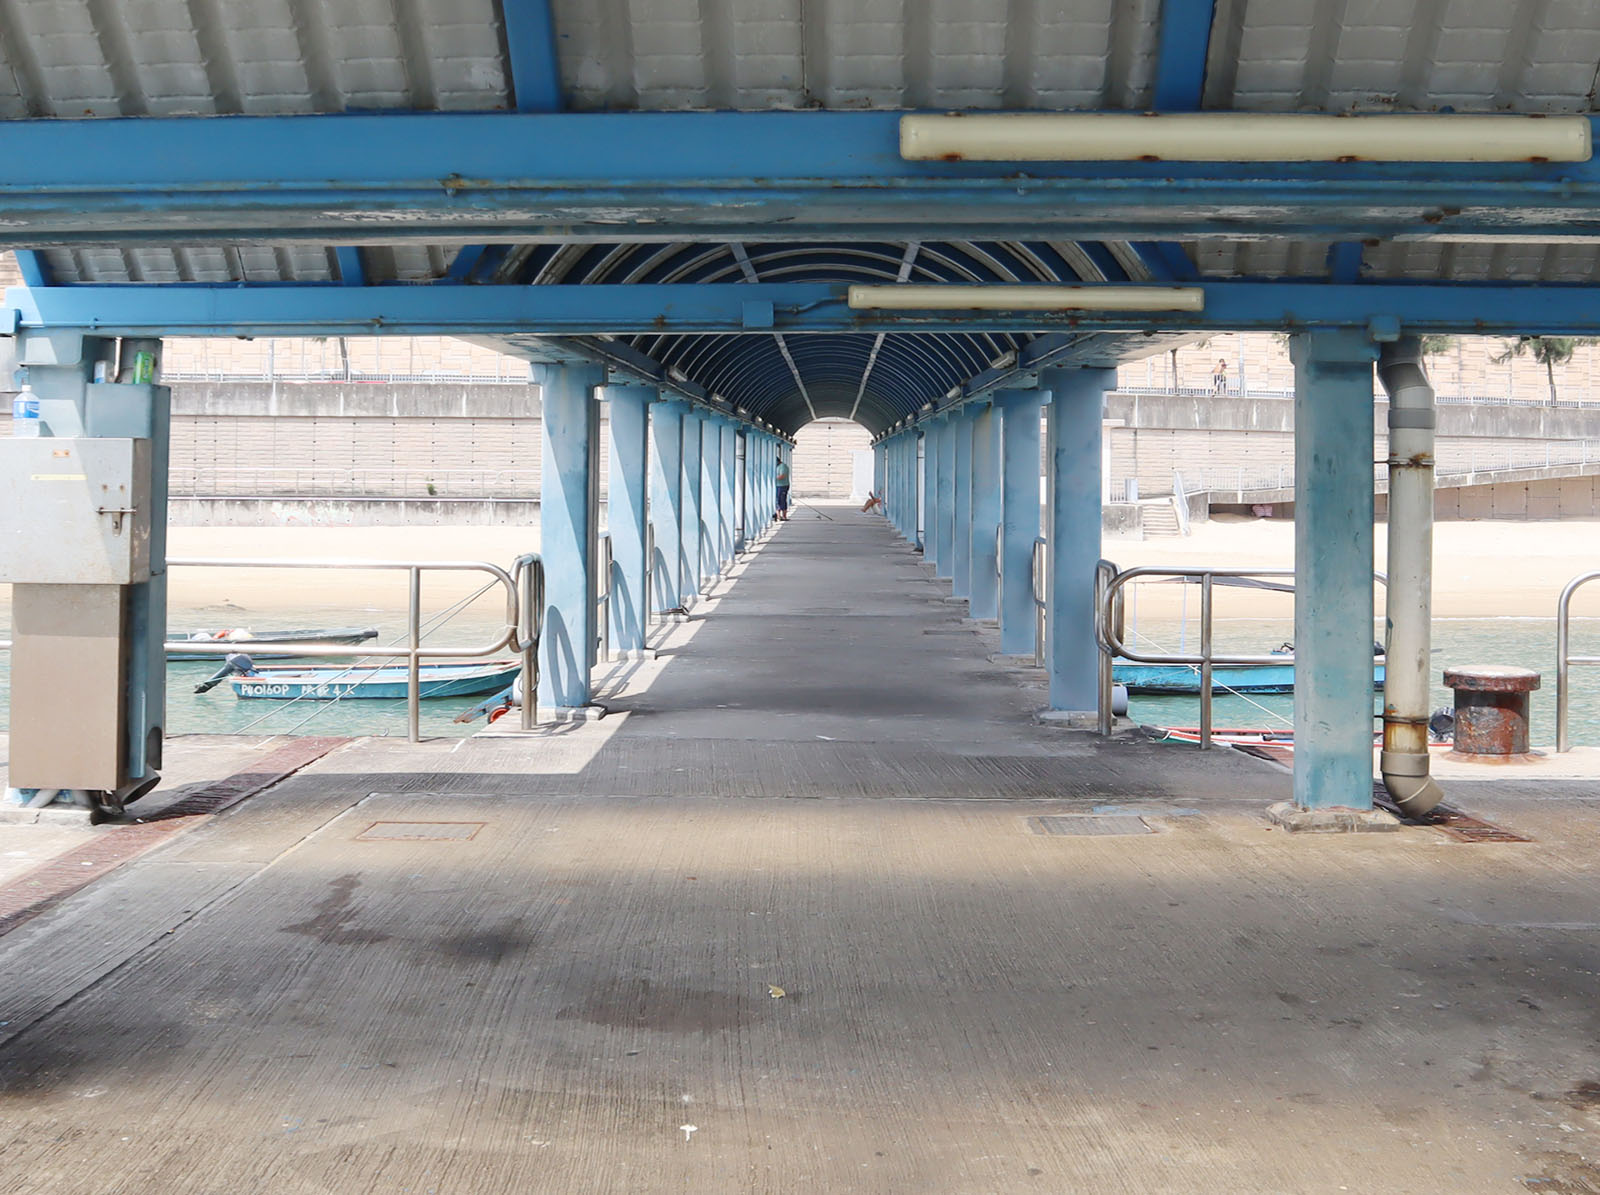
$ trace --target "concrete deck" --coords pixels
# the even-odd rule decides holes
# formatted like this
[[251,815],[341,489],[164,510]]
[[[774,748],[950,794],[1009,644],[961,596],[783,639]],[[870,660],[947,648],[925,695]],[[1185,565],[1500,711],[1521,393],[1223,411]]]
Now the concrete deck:
[[1295,837],[1267,827],[1261,810],[1289,792],[1282,769],[1235,753],[1117,741],[1034,725],[1038,679],[988,663],[993,637],[968,625],[882,521],[831,508],[783,526],[688,623],[663,629],[660,659],[615,668],[604,698],[616,717],[457,744],[358,740],[152,850],[0,937],[0,1173],[12,1192],[1169,1191],[1598,1191],[1600,898],[1595,891],[1600,796],[1591,781],[1485,778],[1458,802],[1535,838],[1530,844],[1466,845],[1419,827],[1375,836]]

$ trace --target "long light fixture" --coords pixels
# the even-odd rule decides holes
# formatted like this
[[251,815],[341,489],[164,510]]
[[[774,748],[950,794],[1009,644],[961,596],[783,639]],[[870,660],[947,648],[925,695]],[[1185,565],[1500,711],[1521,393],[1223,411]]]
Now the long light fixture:
[[1198,312],[1204,309],[1204,289],[1192,286],[1044,285],[853,285],[848,288],[847,301],[850,309],[917,310],[1059,311],[1079,310],[1139,312],[1164,311]]
[[1431,162],[1571,162],[1588,160],[1592,154],[1591,122],[1584,116],[1461,115],[1449,114],[1345,116],[1249,113],[975,113],[905,115],[900,122],[901,157],[907,160],[982,161]]

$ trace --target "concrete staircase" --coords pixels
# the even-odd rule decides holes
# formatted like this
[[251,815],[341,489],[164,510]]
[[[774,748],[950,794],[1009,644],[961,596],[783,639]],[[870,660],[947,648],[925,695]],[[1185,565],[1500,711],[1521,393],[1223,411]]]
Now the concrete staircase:
[[1156,500],[1141,503],[1141,522],[1144,538],[1180,537],[1181,532],[1175,511],[1170,500]]

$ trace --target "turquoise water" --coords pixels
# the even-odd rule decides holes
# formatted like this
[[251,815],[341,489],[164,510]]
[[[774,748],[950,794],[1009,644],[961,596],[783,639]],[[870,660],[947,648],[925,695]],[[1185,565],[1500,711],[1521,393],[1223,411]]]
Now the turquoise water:
[[[168,735],[252,732],[262,734],[407,736],[406,702],[392,700],[290,701],[238,699],[225,681],[203,696],[193,693],[194,686],[214,674],[221,664],[217,662],[171,663],[168,667]],[[404,617],[389,611],[322,609],[311,619],[238,618],[257,630],[306,625],[375,626],[381,631],[376,643],[404,642]],[[484,727],[482,718],[471,724],[456,724],[453,717],[484,698],[424,699],[421,703],[421,732],[424,737],[460,738]],[[498,618],[485,608],[470,610],[452,620],[446,633],[451,645],[491,642],[497,635]],[[9,653],[0,652],[0,726],[9,726]],[[193,611],[173,610],[172,626],[215,626],[215,612],[209,619]],[[341,667],[360,667],[356,661],[328,660],[320,664]],[[368,660],[369,667],[386,661]]]
[[[406,713],[404,701],[286,702],[236,699],[226,683],[199,697],[191,690],[218,667],[210,662],[169,665],[168,733],[173,734],[241,732],[405,736]],[[1434,623],[1433,708],[1452,705],[1453,695],[1438,682],[1444,668],[1459,665],[1507,664],[1533,668],[1543,673],[1544,686],[1533,695],[1531,737],[1537,746],[1553,746],[1555,731],[1554,618],[1439,619]],[[1219,690],[1214,703],[1214,726],[1287,727],[1292,721],[1293,696],[1231,696]],[[1285,619],[1219,619],[1215,625],[1218,651],[1265,652],[1292,637],[1292,621]],[[1573,669],[1571,740],[1578,745],[1600,745],[1600,667]],[[1130,713],[1139,721],[1162,725],[1198,725],[1198,699],[1185,697],[1133,698]],[[425,737],[463,737],[485,724],[455,725],[454,716],[480,699],[457,698],[422,701],[422,731]],[[393,613],[356,609],[316,610],[315,622],[326,625],[378,625],[381,643],[396,641],[403,634],[402,619]],[[496,614],[485,608],[468,611],[449,625],[451,643],[482,642],[495,637]],[[1145,620],[1136,627],[1147,646],[1176,651],[1180,645],[1177,621]],[[1574,618],[1571,645],[1575,653],[1600,655],[1600,618]],[[9,660],[0,651],[0,726],[9,721]],[[206,619],[194,611],[173,611],[173,625],[206,625]],[[263,617],[249,623],[260,630],[291,623]],[[1194,650],[1193,625],[1185,644]]]
[[[1542,687],[1531,696],[1530,741],[1536,747],[1553,747],[1555,736],[1555,621],[1553,617],[1504,617],[1483,619],[1437,619],[1433,626],[1433,691],[1431,709],[1453,706],[1453,693],[1439,680],[1446,668],[1460,666],[1510,665],[1534,669],[1542,674]],[[1218,689],[1213,708],[1214,727],[1288,727],[1292,722],[1293,696],[1230,696]],[[1257,653],[1270,650],[1294,635],[1291,619],[1219,619],[1214,626],[1218,652]],[[1600,746],[1600,667],[1574,667],[1569,719],[1572,744]],[[1130,715],[1137,721],[1158,725],[1193,726],[1199,724],[1198,699],[1190,697],[1134,697],[1130,701]],[[1600,655],[1600,618],[1572,618],[1571,649],[1574,654]],[[1137,627],[1147,646],[1177,652],[1180,638],[1176,620],[1151,621]],[[1195,651],[1198,640],[1191,622],[1186,640],[1187,651]],[[1381,712],[1381,698],[1375,694],[1374,710]],[[1375,626],[1375,638],[1381,638],[1381,627]]]

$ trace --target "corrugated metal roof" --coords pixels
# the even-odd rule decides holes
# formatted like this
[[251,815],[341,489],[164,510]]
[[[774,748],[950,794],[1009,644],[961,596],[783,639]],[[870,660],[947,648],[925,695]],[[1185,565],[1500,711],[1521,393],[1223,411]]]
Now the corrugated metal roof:
[[[1142,109],[1152,105],[1162,0],[553,0],[563,101],[570,111],[733,108]],[[490,0],[0,0],[0,118],[506,109],[514,103],[504,12]],[[1600,0],[1216,0],[1202,106],[1259,111],[1593,111],[1600,58]],[[1152,278],[1150,259],[1131,244],[747,245],[743,262],[726,245],[519,245],[488,255],[473,281],[552,283],[887,278],[928,280]],[[43,260],[58,282],[336,282],[342,275],[333,247],[298,244],[51,249]],[[1377,244],[1364,251],[1365,278],[1591,282],[1600,280],[1600,246],[1434,240]],[[1011,343],[990,337],[891,337],[873,369],[863,411],[881,420]],[[772,339],[656,339],[638,346],[764,403],[795,403],[789,360]],[[1225,236],[1184,246],[1202,276],[1326,277],[1326,242]],[[872,340],[791,338],[787,349],[828,411],[855,399]],[[444,276],[459,248],[451,244],[366,246],[359,257],[369,282],[424,282]]]
[[[1143,109],[1151,103],[1160,0],[1060,0],[1051,4],[995,0],[668,0],[554,0],[563,95],[572,110],[724,108],[946,108]],[[495,0],[62,0],[5,0],[0,11],[0,118],[503,108],[511,101],[502,13]],[[1593,110],[1600,49],[1600,5],[1586,0],[1218,0],[1204,98],[1206,108],[1264,110],[1423,110],[1565,112]]]

